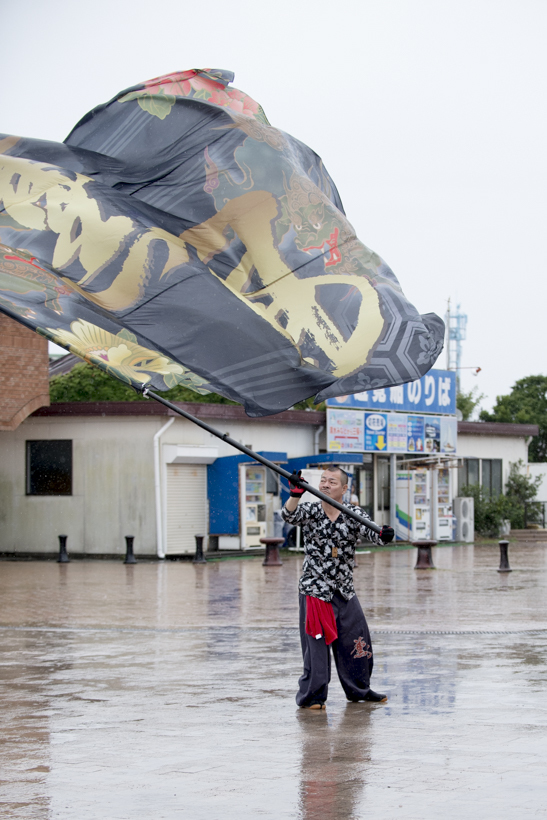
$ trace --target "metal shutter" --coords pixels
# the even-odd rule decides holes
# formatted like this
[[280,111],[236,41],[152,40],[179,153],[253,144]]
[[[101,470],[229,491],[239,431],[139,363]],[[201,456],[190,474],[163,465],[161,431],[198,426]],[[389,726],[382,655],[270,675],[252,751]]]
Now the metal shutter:
[[171,554],[191,553],[195,551],[195,541],[194,536],[198,534],[207,535],[207,494],[206,465],[182,464],[167,464],[167,542],[165,554]]

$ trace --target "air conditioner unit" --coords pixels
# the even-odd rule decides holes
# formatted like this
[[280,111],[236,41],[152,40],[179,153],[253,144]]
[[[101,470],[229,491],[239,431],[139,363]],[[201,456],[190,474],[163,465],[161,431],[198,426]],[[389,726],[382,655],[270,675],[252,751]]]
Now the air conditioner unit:
[[454,499],[454,512],[457,521],[456,528],[456,540],[464,542],[474,542],[474,499],[469,497],[458,497]]

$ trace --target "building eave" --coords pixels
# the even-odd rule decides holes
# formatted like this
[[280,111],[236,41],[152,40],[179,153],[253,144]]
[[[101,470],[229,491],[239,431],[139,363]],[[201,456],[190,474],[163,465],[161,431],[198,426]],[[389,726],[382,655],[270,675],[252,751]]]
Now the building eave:
[[474,435],[481,436],[499,436],[520,437],[525,438],[538,435],[539,431],[538,425],[530,424],[505,423],[495,422],[480,422],[458,421],[458,434]]
[[[41,407],[32,414],[33,417],[54,417],[141,416],[171,416],[176,415],[173,411],[154,400],[129,402],[82,402],[58,403],[45,407]],[[326,424],[326,413],[321,411],[307,410],[289,410],[273,415],[256,418],[249,418],[241,406],[194,402],[181,402],[175,404],[200,419],[214,419],[226,421],[244,421],[250,423],[275,423],[309,425],[317,427]],[[491,422],[480,422],[458,421],[458,435],[526,437],[539,435],[539,425]]]
[[[33,417],[79,417],[146,416],[175,416],[175,412],[153,400],[147,401],[123,402],[77,402],[52,404],[48,407],[42,407],[33,413]],[[276,423],[320,426],[326,424],[326,412],[310,410],[289,410],[273,415],[257,418],[249,418],[241,406],[203,403],[178,402],[174,404],[201,419],[214,419],[226,421],[243,421],[251,423]]]

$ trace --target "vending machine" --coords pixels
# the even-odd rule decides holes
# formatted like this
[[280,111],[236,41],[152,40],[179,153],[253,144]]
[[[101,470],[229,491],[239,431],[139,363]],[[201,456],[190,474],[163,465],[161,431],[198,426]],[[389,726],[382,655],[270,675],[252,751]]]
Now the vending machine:
[[430,472],[424,469],[397,471],[396,478],[396,540],[412,541],[422,539],[429,539],[431,535],[431,514],[430,495],[431,489]]
[[453,496],[451,475],[454,471],[446,467],[437,470],[437,540],[453,540],[453,515],[452,500]]
[[242,519],[242,549],[260,546],[260,538],[266,537],[267,519],[266,473],[265,467],[256,465],[242,465],[242,482],[243,486],[241,515]]

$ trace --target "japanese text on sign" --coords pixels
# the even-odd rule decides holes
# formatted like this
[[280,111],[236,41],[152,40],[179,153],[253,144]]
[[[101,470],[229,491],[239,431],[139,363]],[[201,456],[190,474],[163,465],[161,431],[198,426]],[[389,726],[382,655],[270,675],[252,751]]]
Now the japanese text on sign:
[[383,411],[398,411],[414,413],[418,412],[422,413],[444,415],[456,415],[456,381],[455,372],[451,371],[432,370],[418,381],[394,387],[369,390],[352,395],[334,398],[327,401],[327,407],[338,407],[342,406]]
[[422,415],[409,415],[401,413],[376,413],[353,410],[328,408],[327,413],[328,440],[327,445],[328,452],[370,452],[424,454],[444,453],[449,454],[455,453],[457,448],[457,420],[451,417]]
[[351,452],[363,452],[364,448],[364,415],[362,412],[343,409],[333,411],[329,411],[327,420],[329,449],[330,451]]

